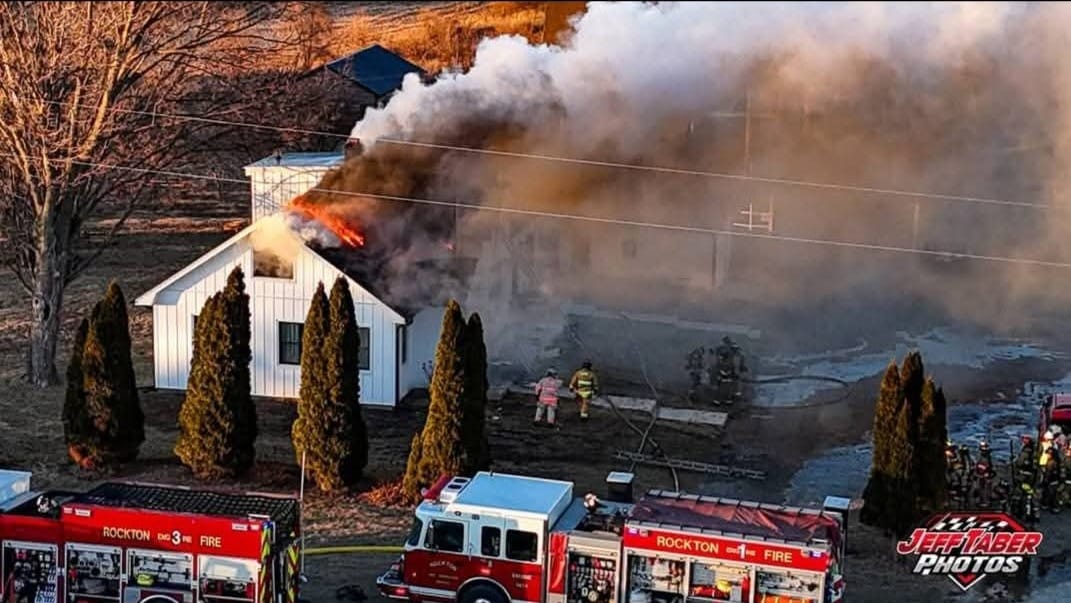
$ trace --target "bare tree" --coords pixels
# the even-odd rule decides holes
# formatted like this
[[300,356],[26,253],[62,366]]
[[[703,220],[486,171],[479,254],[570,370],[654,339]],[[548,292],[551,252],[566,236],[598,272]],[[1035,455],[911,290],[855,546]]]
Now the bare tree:
[[288,33],[295,46],[294,67],[299,70],[306,71],[333,58],[330,49],[333,31],[333,21],[328,6],[323,2],[301,2],[292,4],[291,12],[287,16]]
[[[275,52],[279,41],[270,38],[265,24],[286,7],[270,3],[230,2],[13,2],[0,4],[0,256],[30,297],[32,316],[28,376],[42,387],[57,381],[55,358],[65,288],[84,271],[112,241],[135,205],[153,191],[156,182],[147,173],[102,166],[135,166],[143,170],[179,169],[191,164],[196,154],[224,132],[218,124],[162,118],[159,114],[180,113],[227,119],[240,118],[234,96],[228,93],[228,80],[254,63],[258,55]],[[90,240],[83,234],[86,223],[105,214],[116,218],[101,235]]]

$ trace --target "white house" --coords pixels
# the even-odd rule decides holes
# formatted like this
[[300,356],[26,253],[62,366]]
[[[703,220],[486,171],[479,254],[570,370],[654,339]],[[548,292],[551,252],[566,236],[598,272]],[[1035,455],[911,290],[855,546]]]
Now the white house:
[[360,329],[361,403],[392,406],[413,388],[426,387],[441,322],[442,306],[408,309],[394,307],[379,297],[343,263],[300,243],[292,259],[284,260],[253,245],[253,236],[268,223],[262,219],[285,205],[287,201],[313,187],[327,170],[341,162],[341,154],[299,153],[264,159],[245,168],[252,181],[252,224],[136,299],[135,305],[153,307],[154,370],[156,388],[185,390],[192,357],[193,329],[196,318],[207,298],[224,287],[228,273],[238,265],[246,275],[252,322],[252,394],[260,396],[295,398],[299,393],[302,325],[318,282],[329,288],[340,275],[348,280]]

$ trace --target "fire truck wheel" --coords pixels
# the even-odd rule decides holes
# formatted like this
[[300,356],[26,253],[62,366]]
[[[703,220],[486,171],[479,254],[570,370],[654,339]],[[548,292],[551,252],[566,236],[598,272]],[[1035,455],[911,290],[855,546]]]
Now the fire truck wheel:
[[510,603],[500,590],[488,584],[477,584],[465,590],[459,599],[459,603]]

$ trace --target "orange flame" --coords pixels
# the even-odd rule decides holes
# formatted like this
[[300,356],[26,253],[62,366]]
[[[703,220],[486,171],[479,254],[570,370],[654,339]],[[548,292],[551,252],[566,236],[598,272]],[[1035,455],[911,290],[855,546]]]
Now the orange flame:
[[286,209],[299,214],[308,219],[316,220],[330,230],[346,245],[350,247],[360,247],[365,245],[365,237],[344,217],[331,210],[331,206],[318,204],[310,202],[306,196],[301,195],[291,200]]

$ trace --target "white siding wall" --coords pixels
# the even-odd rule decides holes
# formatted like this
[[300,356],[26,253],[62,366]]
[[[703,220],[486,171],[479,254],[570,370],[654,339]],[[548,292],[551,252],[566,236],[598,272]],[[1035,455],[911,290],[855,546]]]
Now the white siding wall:
[[[225,286],[227,276],[235,265],[241,265],[246,275],[252,316],[252,390],[254,395],[287,398],[297,398],[300,384],[300,366],[278,363],[278,322],[304,322],[311,299],[318,282],[323,282],[328,292],[340,272],[304,247],[295,262],[293,279],[252,277],[252,253],[247,240],[242,239],[160,293],[154,308],[154,352],[157,388],[185,389],[192,356],[192,317],[199,312],[207,298]],[[370,370],[361,372],[361,402],[367,404],[394,405],[397,399],[396,378],[396,325],[401,322],[387,307],[351,281],[350,287],[359,326],[371,329]]]
[[440,334],[444,308],[440,307],[429,307],[417,313],[406,329],[407,345],[407,361],[402,365],[401,374],[401,391],[405,392],[419,388],[427,388],[429,384],[425,366],[430,371]]
[[279,167],[249,167],[246,171],[251,180],[252,208],[252,221],[275,213],[289,201],[316,186],[329,169],[328,167],[299,167],[281,166]]

